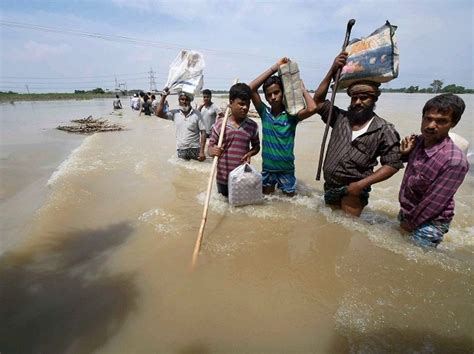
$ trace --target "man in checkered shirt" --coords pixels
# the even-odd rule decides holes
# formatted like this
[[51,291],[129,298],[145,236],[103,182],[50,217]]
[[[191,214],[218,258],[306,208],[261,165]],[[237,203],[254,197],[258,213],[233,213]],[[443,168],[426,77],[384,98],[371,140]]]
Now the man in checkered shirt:
[[410,233],[411,240],[422,246],[437,247],[443,239],[443,235],[448,232],[450,223],[454,215],[454,195],[464,179],[469,169],[469,165],[466,156],[459,147],[457,147],[448,135],[450,129],[457,125],[465,109],[465,103],[459,96],[452,94],[441,94],[427,101],[422,112],[421,135],[413,135],[405,137],[402,141],[400,150],[404,160],[408,162],[399,194],[400,209],[399,218],[401,228]]

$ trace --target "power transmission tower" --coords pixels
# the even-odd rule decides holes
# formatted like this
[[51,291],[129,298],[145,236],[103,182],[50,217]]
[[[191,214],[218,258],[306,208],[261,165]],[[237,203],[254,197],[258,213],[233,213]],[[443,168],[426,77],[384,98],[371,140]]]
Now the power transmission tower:
[[156,92],[156,84],[154,74],[155,74],[152,68],[149,69],[151,70],[147,73],[150,75],[150,92]]
[[120,83],[118,82],[116,78],[115,79],[115,92],[123,92],[121,93],[127,92],[127,87],[126,82]]

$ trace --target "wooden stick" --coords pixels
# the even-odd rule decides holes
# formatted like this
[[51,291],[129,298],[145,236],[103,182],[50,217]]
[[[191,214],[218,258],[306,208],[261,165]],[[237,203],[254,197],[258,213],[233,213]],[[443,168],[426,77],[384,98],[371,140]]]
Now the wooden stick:
[[[191,269],[194,270],[197,260],[198,256],[201,246],[205,225],[207,220],[207,216],[210,199],[213,183],[215,176],[217,164],[219,157],[214,155],[211,171],[208,182],[206,199],[202,217],[201,224],[197,240],[194,249],[191,265]],[[222,145],[225,132],[226,124],[231,112],[229,105],[226,109],[221,128],[218,144],[219,149]],[[237,83],[239,79],[235,79],[233,85]]]
[[[341,74],[342,68],[339,68],[336,73],[332,90],[332,92],[328,120],[327,120],[323,137],[321,146],[316,179],[318,182],[320,179],[322,166],[324,157],[324,153],[328,132],[332,118],[332,115],[337,88]],[[348,44],[351,31],[352,28],[355,23],[355,19],[348,20],[347,26],[344,43],[343,42],[342,50],[344,51]]]

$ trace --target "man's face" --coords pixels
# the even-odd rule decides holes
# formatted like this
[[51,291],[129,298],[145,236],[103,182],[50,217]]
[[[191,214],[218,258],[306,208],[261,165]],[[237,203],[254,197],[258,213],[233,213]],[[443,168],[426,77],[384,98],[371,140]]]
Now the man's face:
[[364,122],[372,117],[375,104],[375,100],[372,95],[361,93],[351,95],[351,102],[348,108],[348,114],[350,121],[356,124]]
[[203,101],[205,105],[207,105],[211,103],[211,96],[209,95],[203,95]]
[[425,147],[429,147],[444,140],[448,135],[450,129],[455,126],[452,116],[452,110],[447,113],[443,113],[432,109],[433,110],[426,111],[422,118],[421,128],[421,132],[424,138],[424,143]]
[[190,107],[190,98],[184,95],[181,95],[179,98],[179,105],[182,110],[186,112],[189,111]]
[[250,104],[250,100],[243,100],[239,98],[237,98],[231,101],[230,102],[230,106],[232,114],[235,118],[239,120],[243,120],[246,117],[249,110]]
[[265,97],[267,101],[273,109],[274,108],[279,108],[282,104],[283,97],[283,93],[279,85],[275,83],[266,88]]

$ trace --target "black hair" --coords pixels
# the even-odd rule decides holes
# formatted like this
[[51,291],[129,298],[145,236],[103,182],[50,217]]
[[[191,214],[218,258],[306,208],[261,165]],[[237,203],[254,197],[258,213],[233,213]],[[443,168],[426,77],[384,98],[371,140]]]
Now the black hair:
[[119,99],[119,95],[117,94],[116,93],[116,98]]
[[238,98],[244,101],[249,101],[251,98],[251,90],[249,86],[247,84],[243,83],[236,83],[230,88],[229,93],[229,101],[233,101],[234,99]]
[[283,85],[280,77],[275,75],[274,75],[265,80],[265,81],[263,84],[263,90],[265,94],[268,87],[274,84],[277,84],[280,88],[283,93]]
[[424,106],[422,111],[423,117],[425,114],[425,112],[432,110],[445,114],[451,114],[453,121],[453,126],[455,126],[459,121],[465,109],[465,102],[458,96],[454,94],[450,93],[445,93],[434,97],[427,101]]
[[211,90],[207,89],[205,89],[202,91],[202,95],[212,96],[212,94]]

